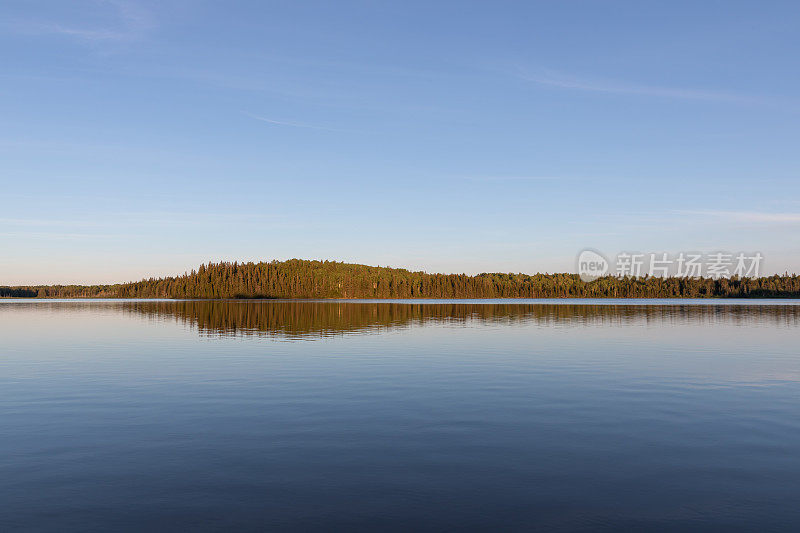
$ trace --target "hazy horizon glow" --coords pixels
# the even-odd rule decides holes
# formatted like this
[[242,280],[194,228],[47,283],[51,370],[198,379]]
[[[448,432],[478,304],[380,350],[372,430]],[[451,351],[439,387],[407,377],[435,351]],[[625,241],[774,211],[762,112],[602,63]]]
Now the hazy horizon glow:
[[325,259],[438,272],[573,272],[579,250],[662,252],[699,251],[762,252],[764,273],[800,272],[800,74],[790,67],[800,51],[800,13],[793,2],[704,4],[677,2],[661,5],[614,1],[601,3],[512,2],[501,7],[479,2],[360,2],[236,3],[119,0],[62,2],[10,0],[2,6],[0,130],[0,285],[48,283],[108,283],[184,273],[207,261],[253,261],[294,258]]

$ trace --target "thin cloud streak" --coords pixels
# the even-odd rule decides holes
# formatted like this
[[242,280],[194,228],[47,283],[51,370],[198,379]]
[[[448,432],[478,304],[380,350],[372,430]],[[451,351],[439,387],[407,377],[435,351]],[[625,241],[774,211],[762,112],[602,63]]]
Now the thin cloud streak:
[[480,182],[495,181],[548,181],[561,180],[565,178],[554,176],[465,176],[463,179]]
[[76,28],[69,27],[57,24],[43,24],[35,26],[39,33],[58,34],[68,36],[72,36],[88,40],[122,40],[127,38],[128,34],[124,32],[109,30],[99,30]]
[[344,132],[345,130],[309,124],[285,121],[280,121],[248,113],[243,113],[249,117],[264,122],[275,125],[299,128],[311,129],[318,130],[336,132]]
[[193,227],[204,224],[217,226],[227,224],[238,224],[246,222],[259,222],[262,227],[281,227],[290,221],[281,215],[271,215],[256,213],[200,213],[188,212],[184,213],[136,212],[116,212],[112,217],[108,214],[108,220],[103,222],[95,220],[77,219],[4,218],[0,218],[0,226],[17,227],[115,227],[153,227],[184,226]]
[[800,213],[772,213],[741,211],[728,211],[702,210],[700,211],[684,211],[679,213],[684,214],[696,215],[724,219],[742,222],[765,223],[782,223],[795,224],[800,223]]
[[35,227],[52,226],[61,226],[65,225],[78,226],[99,226],[103,225],[95,221],[74,221],[60,220],[38,219],[8,218],[0,218],[0,225],[17,226],[31,226]]
[[62,23],[15,21],[11,27],[18,33],[38,35],[59,35],[78,38],[89,41],[121,41],[137,39],[155,26],[151,15],[134,3],[122,0],[105,0],[99,3],[112,6],[114,18],[118,20],[120,26],[116,28],[90,28],[71,26]]
[[768,100],[730,93],[682,88],[661,86],[644,85],[612,80],[596,80],[572,77],[555,72],[544,70],[534,73],[520,68],[519,77],[524,80],[541,85],[565,89],[614,94],[623,94],[689,100],[710,101],[728,103],[751,104],[770,104]]
[[0,237],[7,238],[41,238],[50,239],[54,238],[63,239],[86,239],[109,238],[120,238],[124,236],[120,234],[98,234],[76,233],[54,232],[1,232]]

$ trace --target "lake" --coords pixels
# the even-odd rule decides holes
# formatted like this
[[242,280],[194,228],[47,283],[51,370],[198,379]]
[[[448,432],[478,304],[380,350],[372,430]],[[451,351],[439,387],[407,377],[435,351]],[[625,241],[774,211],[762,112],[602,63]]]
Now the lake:
[[737,531],[800,530],[800,301],[666,300],[314,301],[92,301],[0,300],[0,531],[157,531],[366,530]]

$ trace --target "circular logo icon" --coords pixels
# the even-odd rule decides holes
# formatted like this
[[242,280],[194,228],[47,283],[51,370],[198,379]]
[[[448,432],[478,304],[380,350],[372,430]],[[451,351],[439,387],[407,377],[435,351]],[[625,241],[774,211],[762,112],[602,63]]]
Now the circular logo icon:
[[585,249],[578,254],[577,261],[577,270],[581,280],[585,282],[589,282],[604,276],[608,274],[609,268],[609,262],[604,256],[595,250]]

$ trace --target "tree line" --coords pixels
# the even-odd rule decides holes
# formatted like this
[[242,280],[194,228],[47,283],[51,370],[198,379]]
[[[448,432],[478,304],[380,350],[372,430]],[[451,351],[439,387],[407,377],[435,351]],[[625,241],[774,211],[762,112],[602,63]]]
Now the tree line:
[[203,264],[197,269],[180,276],[146,279],[141,281],[111,285],[66,285],[11,287],[0,288],[0,296],[13,297],[70,298],[98,297],[129,298],[223,299],[234,298],[356,298],[360,299],[415,298],[697,298],[756,297],[761,298],[800,297],[800,275],[790,275],[749,278],[734,278],[620,277],[608,276],[589,282],[582,281],[578,275],[565,273],[545,274],[484,273],[472,276],[464,274],[432,274],[401,269],[335,262],[337,261],[290,260],[252,263],[224,262]]

